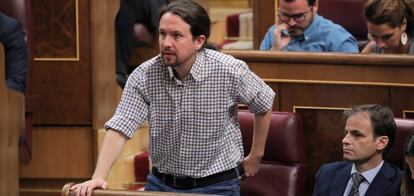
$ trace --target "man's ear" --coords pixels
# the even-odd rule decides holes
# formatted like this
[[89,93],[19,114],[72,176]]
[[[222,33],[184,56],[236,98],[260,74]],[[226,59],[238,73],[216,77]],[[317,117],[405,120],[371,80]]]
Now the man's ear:
[[389,140],[388,136],[380,136],[376,138],[377,142],[377,150],[380,151],[384,150],[388,144]]
[[195,41],[194,43],[197,50],[197,51],[200,50],[206,41],[206,39],[205,35],[199,35],[195,40]]

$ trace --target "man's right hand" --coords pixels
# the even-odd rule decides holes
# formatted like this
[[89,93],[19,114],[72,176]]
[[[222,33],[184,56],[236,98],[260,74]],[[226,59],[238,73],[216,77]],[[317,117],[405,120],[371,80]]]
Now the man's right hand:
[[288,45],[291,40],[292,40],[291,36],[287,35],[283,35],[282,32],[283,30],[287,31],[288,29],[288,25],[284,23],[280,23],[282,24],[277,25],[273,32],[274,34],[274,41],[272,49],[277,50],[281,50]]
[[82,183],[74,185],[69,189],[76,192],[76,196],[91,196],[92,194],[92,190],[95,189],[107,189],[107,185],[108,186],[106,181],[101,179],[91,179],[93,180],[86,181]]

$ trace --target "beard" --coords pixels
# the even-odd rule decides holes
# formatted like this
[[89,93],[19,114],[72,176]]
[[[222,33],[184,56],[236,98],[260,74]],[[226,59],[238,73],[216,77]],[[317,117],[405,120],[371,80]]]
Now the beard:
[[300,27],[296,26],[294,27],[290,27],[288,28],[289,34],[293,37],[298,37],[302,35],[304,31],[304,29]]
[[172,51],[168,49],[166,49],[162,51],[161,54],[162,59],[165,65],[166,66],[173,67],[177,67],[179,65],[178,58],[178,57],[175,52]]

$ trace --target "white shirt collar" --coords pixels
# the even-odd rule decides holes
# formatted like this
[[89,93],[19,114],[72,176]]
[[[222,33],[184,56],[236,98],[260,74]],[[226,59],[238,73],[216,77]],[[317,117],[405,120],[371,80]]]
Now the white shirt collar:
[[[381,163],[376,167],[370,170],[366,171],[362,173],[359,173],[364,176],[365,179],[370,185],[371,183],[381,168],[384,162],[385,161],[381,161]],[[353,164],[352,167],[350,175],[352,175],[354,173],[358,173],[358,171],[356,169],[355,164]]]

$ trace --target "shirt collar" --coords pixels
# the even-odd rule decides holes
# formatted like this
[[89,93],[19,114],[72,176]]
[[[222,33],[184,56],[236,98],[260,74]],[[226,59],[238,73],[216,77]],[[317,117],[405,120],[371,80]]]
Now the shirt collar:
[[205,63],[206,49],[202,49],[196,53],[197,55],[196,59],[190,71],[190,74],[194,79],[197,82],[201,80],[202,72],[203,72],[202,69],[203,68]]
[[304,32],[302,36],[303,36],[303,41],[305,41],[309,39],[313,34],[317,33],[317,29],[322,19],[321,16],[320,16],[316,13],[314,13],[314,17],[312,22],[309,26]]
[[[370,185],[371,183],[381,168],[384,162],[385,161],[381,161],[381,163],[376,167],[370,170],[366,171],[362,173],[359,173],[364,176],[365,179]],[[358,171],[356,169],[355,164],[353,164],[352,167],[351,171],[350,176],[354,173],[358,173]]]

